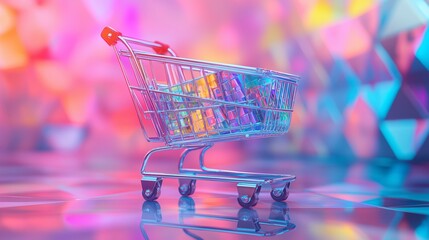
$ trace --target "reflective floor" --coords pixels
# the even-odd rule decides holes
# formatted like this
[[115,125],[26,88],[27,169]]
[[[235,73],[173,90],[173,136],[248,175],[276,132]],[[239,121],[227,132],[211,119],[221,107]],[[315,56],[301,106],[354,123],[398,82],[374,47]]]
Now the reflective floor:
[[[0,239],[213,239],[250,239],[268,235],[272,239],[429,239],[429,165],[414,165],[382,159],[363,163],[353,163],[349,161],[333,164],[328,160],[296,159],[261,161],[253,160],[230,167],[269,170],[273,172],[286,170],[298,177],[292,185],[289,199],[283,203],[275,202],[270,198],[268,186],[262,189],[259,202],[253,209],[241,209],[237,203],[235,183],[198,182],[196,191],[192,198],[181,197],[177,190],[177,180],[164,179],[161,196],[156,202],[144,202],[141,195],[137,161],[126,167],[108,168],[76,162],[78,157],[44,154],[29,154],[17,156],[1,155],[0,182]],[[164,161],[157,161],[163,164],[174,166]]]

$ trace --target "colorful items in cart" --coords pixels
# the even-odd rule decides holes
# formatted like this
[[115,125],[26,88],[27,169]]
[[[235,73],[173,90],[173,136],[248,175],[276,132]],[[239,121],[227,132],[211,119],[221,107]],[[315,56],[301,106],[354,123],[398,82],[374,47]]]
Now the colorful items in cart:
[[[220,104],[217,102],[211,102],[210,99],[214,99],[232,103],[253,105],[254,106],[264,108],[278,108],[281,101],[281,96],[275,95],[278,91],[272,78],[262,76],[238,74],[225,71],[215,73],[211,73],[194,80],[187,81],[181,85],[170,87],[169,91],[174,94],[179,94],[183,96],[172,96],[169,103],[166,102],[163,106],[168,106],[168,110],[174,112],[174,114],[166,114],[167,122],[171,134],[190,134],[194,131],[197,135],[233,132],[247,129],[251,127],[258,129],[259,123],[263,123],[266,117],[270,117],[270,121],[275,120],[283,121],[288,119],[287,113],[283,114],[270,114],[266,116],[265,110],[248,108],[232,104]],[[193,97],[208,99],[207,101],[191,98]],[[183,95],[190,96],[185,98]]]
[[255,102],[257,106],[264,107],[272,107],[272,102],[275,96],[276,89],[272,78],[254,75],[246,75],[245,86],[247,90],[247,95],[250,100]]
[[[243,80],[243,75],[222,71],[217,74],[220,83],[222,87],[225,98],[225,100],[229,102],[242,103],[247,103],[246,97],[243,91],[245,89],[242,84]],[[233,128],[232,131],[238,131],[240,126],[244,126],[257,123],[257,121],[253,113],[250,109],[231,105],[225,105],[225,111],[227,115],[230,127]]]

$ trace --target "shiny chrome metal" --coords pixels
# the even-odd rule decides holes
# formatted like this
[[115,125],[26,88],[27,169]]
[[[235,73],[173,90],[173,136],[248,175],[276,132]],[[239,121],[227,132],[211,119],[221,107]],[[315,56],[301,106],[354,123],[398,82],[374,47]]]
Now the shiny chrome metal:
[[162,182],[162,178],[150,176],[143,176],[141,180],[142,192],[143,197],[147,200],[156,200],[160,195]]
[[[241,204],[251,200],[252,206],[256,204],[261,185],[270,184],[275,198],[289,183],[295,180],[295,176],[284,174],[270,174],[241,172],[210,168],[206,166],[204,161],[206,153],[217,142],[264,138],[284,134],[288,130],[298,85],[299,77],[291,74],[257,68],[219,63],[177,57],[174,51],[165,44],[137,39],[125,36],[111,28],[107,27],[102,31],[102,37],[114,50],[121,68],[137,113],[138,118],[145,137],[149,142],[164,142],[165,146],[156,147],[148,152],[144,157],[141,168],[143,196],[150,196],[144,199],[155,199],[159,196],[162,178],[172,178],[179,179],[179,190],[182,195],[189,195],[186,188],[195,187],[195,180],[205,180],[238,183],[237,188]],[[232,80],[216,75],[216,82],[217,94],[209,85],[209,75],[224,73],[232,73],[244,79],[269,79],[269,87],[260,92],[267,99],[263,104],[255,104],[256,99],[251,100],[250,93],[251,88],[242,83],[239,99],[226,98],[226,90],[237,88],[225,85],[225,81],[232,85]],[[184,149],[178,160],[178,173],[170,173],[150,171],[145,170],[154,153],[165,151],[170,151]],[[264,120],[254,120],[245,122],[240,115],[236,114],[230,117],[228,112],[228,121],[235,120],[234,124],[229,123],[218,128],[209,127],[207,111],[212,111],[212,117],[215,110],[222,108],[224,112],[231,111],[237,113],[241,111],[250,119],[249,113],[254,114],[264,112]],[[186,168],[185,163],[192,151],[199,151],[199,168],[195,169]],[[208,91],[203,97],[197,90],[197,84],[203,84]],[[197,128],[193,115],[197,111],[203,120]],[[190,124],[182,124],[184,117]],[[220,121],[216,119],[215,124],[221,125]],[[159,54],[151,53],[151,49]],[[157,195],[153,198],[154,190]],[[194,90],[185,90],[190,87]],[[175,124],[173,129],[171,121]]]
[[251,183],[247,181],[246,182],[242,182],[237,184],[238,197],[239,201],[240,201],[246,204],[250,202],[253,199],[251,198],[256,198],[257,200],[259,192],[257,190],[260,185],[257,183]]

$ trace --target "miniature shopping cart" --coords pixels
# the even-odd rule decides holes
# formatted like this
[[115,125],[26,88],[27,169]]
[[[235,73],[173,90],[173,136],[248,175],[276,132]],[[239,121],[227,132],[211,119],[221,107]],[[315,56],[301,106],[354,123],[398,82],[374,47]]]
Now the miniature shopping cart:
[[[154,148],[146,154],[141,168],[142,178],[142,194],[145,200],[153,201],[159,197],[163,178],[179,178],[179,191],[181,195],[188,196],[194,193],[197,179],[237,183],[239,204],[244,207],[251,207],[257,204],[262,184],[270,184],[272,198],[277,201],[283,201],[287,199],[291,182],[295,180],[295,176],[239,172],[207,168],[204,163],[204,154],[217,142],[261,138],[285,134],[289,128],[299,77],[292,75],[263,69],[216,63],[178,57],[169,46],[160,42],[150,42],[124,36],[110,27],[105,27],[100,35],[114,49],[132,98],[144,135],[149,142],[164,142],[165,146]],[[178,164],[178,174],[145,171],[148,161],[154,152],[184,149]],[[200,150],[199,164],[201,169],[184,168],[184,163],[189,152]]]

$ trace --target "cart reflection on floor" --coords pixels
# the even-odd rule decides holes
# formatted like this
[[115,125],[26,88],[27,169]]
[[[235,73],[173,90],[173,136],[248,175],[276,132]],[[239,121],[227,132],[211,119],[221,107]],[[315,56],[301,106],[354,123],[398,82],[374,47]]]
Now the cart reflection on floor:
[[144,239],[150,239],[144,228],[146,226],[158,226],[172,228],[181,228],[185,234],[195,239],[204,239],[192,231],[203,231],[218,232],[238,234],[258,236],[273,236],[283,234],[295,228],[295,224],[290,222],[289,209],[286,202],[276,202],[272,203],[268,216],[263,219],[258,216],[258,211],[254,209],[240,208],[236,216],[229,216],[216,209],[200,209],[196,210],[194,199],[187,197],[180,197],[179,202],[178,215],[176,220],[169,215],[168,220],[163,220],[162,215],[161,207],[159,203],[155,201],[145,201],[142,206],[142,215],[140,227]]

